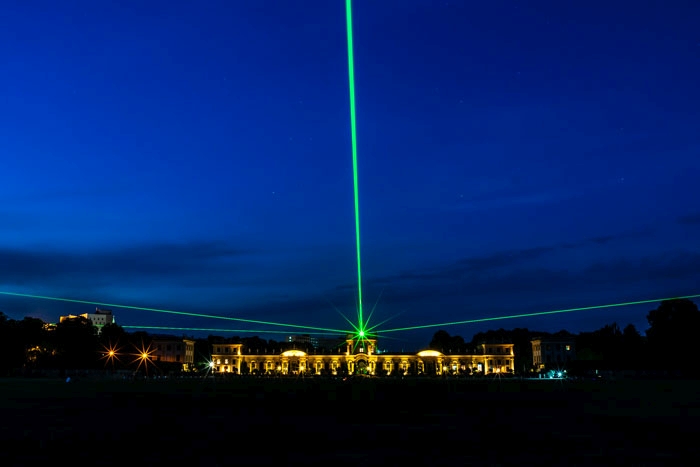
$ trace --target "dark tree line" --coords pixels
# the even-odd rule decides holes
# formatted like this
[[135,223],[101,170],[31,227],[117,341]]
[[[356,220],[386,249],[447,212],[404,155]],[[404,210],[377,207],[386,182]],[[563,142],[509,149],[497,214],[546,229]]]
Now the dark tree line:
[[291,349],[301,350],[309,354],[336,354],[345,349],[345,339],[339,339],[336,345],[328,347],[315,347],[309,342],[299,342],[277,341],[272,339],[266,340],[258,336],[246,337],[240,337],[236,336],[227,338],[221,336],[209,335],[206,339],[201,341],[206,346],[201,349],[207,348],[205,352],[210,352],[213,345],[217,343],[239,343],[243,345],[242,349],[245,354],[277,354]]
[[698,367],[694,341],[700,321],[700,311],[695,303],[687,299],[664,300],[658,308],[650,311],[646,316],[649,327],[643,336],[634,326],[630,324],[621,329],[615,322],[593,332],[579,334],[576,341],[578,360],[583,368],[597,367],[612,370],[642,370],[654,373],[663,372],[691,375],[697,372]]
[[[105,325],[100,334],[90,321],[81,317],[59,323],[52,330],[40,319],[28,317],[21,320],[10,319],[0,311],[0,376],[29,373],[43,369],[69,370],[74,369],[120,369],[133,368],[140,352],[151,347],[152,336],[145,332],[129,333],[116,324]],[[700,311],[695,303],[686,299],[666,300],[646,315],[649,326],[644,336],[631,324],[621,328],[614,322],[598,330],[575,335],[576,359],[573,366],[581,370],[592,368],[618,370],[661,370],[694,375],[698,368],[695,340],[700,324]],[[506,342],[514,344],[515,368],[518,373],[530,371],[533,361],[531,339],[557,335],[518,328],[512,330],[498,329],[475,334],[469,343],[460,336],[452,336],[444,330],[437,331],[430,342],[429,348],[452,354],[477,353],[481,342]],[[315,349],[308,343],[266,340],[257,336],[225,338],[220,336],[209,336],[204,339],[195,339],[195,365],[203,368],[209,361],[214,344],[224,342],[242,343],[244,352],[248,354],[280,353],[290,349],[298,349],[310,353],[342,353],[344,346],[343,339],[330,348]],[[109,358],[109,349],[118,350],[120,358]]]
[[457,335],[452,336],[444,330],[437,331],[429,344],[429,348],[435,350],[448,354],[478,354],[482,343],[510,343],[514,344],[514,365],[517,372],[528,372],[532,365],[532,352],[531,339],[535,336],[543,335],[547,333],[531,331],[527,329],[519,328],[508,330],[502,328],[497,330],[491,330],[475,334],[470,342],[466,342],[463,337]]
[[[127,332],[118,324],[107,324],[98,332],[89,320],[83,317],[66,320],[51,327],[40,319],[27,317],[22,320],[12,320],[0,311],[0,376],[39,373],[43,370],[110,370],[143,369],[144,365],[139,366],[139,357],[142,353],[154,350],[152,335],[144,331]],[[241,343],[245,354],[279,353],[292,349],[298,349],[310,353],[338,353],[343,349],[344,339],[339,340],[337,345],[327,348],[314,348],[308,343],[267,340],[257,337],[226,337],[210,335],[206,338],[188,338],[195,341],[195,368],[205,369],[210,360],[214,343]],[[181,364],[158,362],[155,370],[176,371],[181,368]],[[110,356],[110,350],[116,353]]]
[[[49,327],[40,319],[27,317],[22,320],[10,320],[4,313],[0,313],[0,375],[29,375],[46,370],[56,370],[63,372],[74,370],[106,370],[137,369],[141,352],[152,350],[152,336],[143,332],[128,333],[121,327],[115,324],[106,324],[100,334],[90,321],[83,317],[63,321],[54,327]],[[115,351],[115,355],[110,355],[110,350]],[[168,365],[159,365],[163,368]]]
[[581,333],[576,337],[577,359],[577,367],[583,370],[597,369],[612,370],[640,370],[651,367],[648,359],[649,347],[646,340],[632,324],[628,324],[624,329],[620,329],[617,323],[611,323],[593,332]]
[[614,322],[592,332],[584,332],[573,335],[564,330],[557,333],[539,332],[524,328],[491,330],[475,334],[468,344],[461,336],[450,336],[444,329],[435,333],[428,347],[447,353],[461,353],[478,352],[478,345],[485,342],[505,342],[514,344],[516,372],[526,373],[532,369],[533,358],[531,340],[538,337],[573,337],[576,351],[576,360],[569,366],[575,371],[584,372],[591,369],[616,370],[638,370],[656,372],[671,372],[685,374],[695,374],[698,369],[695,340],[700,324],[700,311],[695,303],[687,299],[664,300],[658,308],[650,311],[646,316],[649,327],[643,336],[631,323],[621,328]]

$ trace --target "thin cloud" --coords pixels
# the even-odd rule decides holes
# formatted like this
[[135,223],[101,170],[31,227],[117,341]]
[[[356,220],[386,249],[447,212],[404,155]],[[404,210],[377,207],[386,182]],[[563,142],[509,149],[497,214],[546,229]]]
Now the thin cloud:
[[[406,281],[454,280],[477,273],[481,274],[490,273],[496,270],[503,270],[521,264],[525,264],[530,261],[535,261],[560,249],[571,249],[602,245],[606,245],[612,242],[632,238],[639,238],[650,234],[651,230],[642,230],[638,231],[587,238],[578,242],[547,246],[527,248],[497,252],[489,255],[477,256],[462,259],[440,267],[403,271],[395,275],[368,279],[368,284],[378,285]],[[338,285],[337,289],[354,289],[356,285],[348,284]]]
[[13,211],[5,210],[0,210],[0,217],[2,224],[2,228],[5,234],[9,231],[15,230],[19,230],[24,229],[31,226],[33,223],[30,217],[26,214]]
[[[482,274],[490,271],[508,267],[521,262],[536,259],[556,249],[556,247],[537,247],[499,252],[488,255],[465,258],[445,266],[420,270],[403,271],[394,275],[368,279],[366,284],[377,286],[404,282],[427,281],[452,281],[475,274]],[[357,285],[351,284],[337,285],[336,290],[356,289]]]
[[506,267],[519,262],[536,259],[555,250],[557,247],[537,247],[508,251],[485,256],[468,258],[458,261],[458,268],[467,271],[487,271],[496,268]]
[[685,226],[689,226],[700,225],[700,213],[696,213],[696,214],[687,215],[683,216],[680,216],[677,220],[678,223]]
[[28,204],[48,202],[53,203],[59,200],[64,200],[79,199],[87,197],[92,198],[110,196],[124,196],[125,186],[113,184],[111,185],[89,186],[88,187],[59,189],[49,189],[41,191],[34,190],[9,196],[4,196],[0,198],[0,202],[7,204]]
[[[581,248],[607,245],[615,241],[646,236],[652,231],[643,230],[634,232],[594,237],[573,243],[501,252],[490,255],[467,258],[440,267],[405,271],[398,274],[368,280],[366,287],[390,286],[399,295],[405,296],[407,301],[415,300],[422,296],[469,296],[508,293],[512,292],[545,293],[562,290],[576,290],[587,285],[626,284],[652,280],[667,281],[700,276],[700,255],[691,251],[683,252],[673,255],[666,254],[639,258],[620,258],[573,269],[564,266],[560,269],[539,266],[537,261],[561,249]],[[342,285],[338,290],[355,289],[355,285]]]
[[189,281],[203,275],[217,283],[226,275],[243,270],[234,260],[251,252],[237,249],[223,243],[207,242],[195,242],[186,244],[164,244],[142,245],[108,251],[78,254],[63,252],[0,249],[0,264],[4,265],[0,272],[0,282],[7,284],[71,284],[80,283],[86,286],[93,286],[116,281],[130,282],[156,278],[181,284],[185,278]]
[[460,199],[457,203],[446,206],[447,210],[468,211],[489,210],[521,205],[537,205],[550,203],[569,198],[575,195],[575,193],[549,191],[551,192],[531,193],[506,193],[484,196],[465,198]]
[[602,245],[610,242],[611,241],[616,239],[616,237],[612,235],[611,235],[606,236],[594,237],[589,240],[589,241],[596,244]]
[[623,239],[641,238],[651,234],[652,230],[644,230],[636,232],[617,234],[605,235],[588,238],[577,242],[569,242],[561,243],[558,247],[565,249],[572,249],[592,246],[599,246],[606,245],[614,241],[625,240]]
[[[499,302],[499,297],[529,297],[522,303],[525,308],[532,300],[557,299],[583,295],[593,297],[601,290],[619,289],[619,294],[626,296],[629,290],[649,289],[652,285],[656,289],[672,287],[690,294],[700,291],[687,289],[700,282],[700,254],[689,252],[680,252],[675,255],[663,255],[634,259],[619,259],[607,262],[599,262],[576,271],[564,269],[529,267],[503,273],[486,275],[474,272],[450,281],[414,280],[410,282],[395,280],[391,285],[391,300],[394,305],[409,306],[427,301],[435,303],[460,303],[477,306],[485,300],[494,305]],[[448,315],[449,309],[442,314]]]

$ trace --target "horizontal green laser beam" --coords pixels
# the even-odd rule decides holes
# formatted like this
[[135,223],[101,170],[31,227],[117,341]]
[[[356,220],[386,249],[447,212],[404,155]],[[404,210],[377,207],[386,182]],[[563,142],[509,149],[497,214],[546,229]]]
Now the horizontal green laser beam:
[[700,297],[700,294],[685,296],[646,300],[594,306],[565,309],[549,311],[502,316],[467,320],[415,326],[373,331],[378,334],[393,332],[432,328],[468,324],[491,321],[517,318],[538,316],[562,313],[619,307],[651,303],[677,299],[688,299]]
[[[168,330],[175,331],[189,331],[196,332],[200,331],[213,332],[239,333],[276,334],[288,334],[289,331],[273,330],[262,330],[240,329],[230,329],[208,328],[168,327],[170,326],[147,326],[125,325],[121,328],[130,329]],[[303,334],[316,335],[324,335],[328,333],[320,332],[306,332]],[[343,331],[342,334],[350,333],[348,331]],[[342,333],[339,330],[338,333]]]
[[14,296],[18,297],[40,299],[100,306],[163,313],[186,316],[225,320],[273,326],[322,331],[337,333],[344,333],[348,331],[335,329],[309,326],[281,323],[266,321],[212,315],[160,309],[125,305],[113,304],[73,299],[61,298],[44,296],[0,291],[0,295]]

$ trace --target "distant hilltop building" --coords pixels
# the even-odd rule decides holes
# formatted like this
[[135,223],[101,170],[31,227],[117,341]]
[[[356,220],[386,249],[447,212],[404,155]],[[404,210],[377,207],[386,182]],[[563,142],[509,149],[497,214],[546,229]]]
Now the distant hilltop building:
[[92,325],[97,327],[98,334],[100,333],[103,327],[107,324],[114,324],[115,320],[113,314],[111,310],[101,309],[97,306],[94,313],[85,313],[80,315],[76,315],[60,316],[59,323],[62,323],[67,320],[71,320],[79,318],[84,318],[90,321]]

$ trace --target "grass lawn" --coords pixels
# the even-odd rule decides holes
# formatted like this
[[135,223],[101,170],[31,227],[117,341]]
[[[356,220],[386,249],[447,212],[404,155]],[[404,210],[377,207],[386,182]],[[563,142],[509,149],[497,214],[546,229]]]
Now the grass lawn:
[[700,381],[636,381],[630,380],[608,381],[507,380],[353,379],[349,380],[236,378],[229,380],[181,380],[139,381],[14,379],[0,380],[1,465],[14,465],[67,459],[91,465],[159,464],[172,461],[197,465],[270,464],[341,465],[350,464],[393,465],[410,461],[410,465],[461,465],[645,465],[694,464],[698,459],[698,417],[700,413]]

